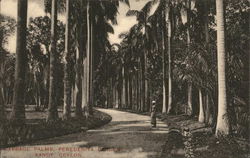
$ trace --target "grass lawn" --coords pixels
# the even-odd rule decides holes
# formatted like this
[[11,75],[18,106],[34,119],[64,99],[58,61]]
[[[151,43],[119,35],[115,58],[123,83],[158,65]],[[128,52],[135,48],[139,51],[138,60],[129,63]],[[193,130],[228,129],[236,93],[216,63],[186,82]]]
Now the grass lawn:
[[[108,115],[104,113],[94,110],[93,115],[86,118],[74,118],[74,109],[72,109],[72,118],[66,121],[59,119],[58,121],[51,123],[47,123],[46,120],[47,112],[35,111],[35,106],[30,105],[26,107],[26,125],[14,124],[8,121],[0,124],[0,148],[8,147],[11,146],[25,143],[26,145],[32,141],[64,135],[84,131],[88,130],[87,129],[99,127],[109,122],[112,118]],[[62,109],[58,107],[59,118],[63,117],[62,116]],[[7,115],[9,115],[11,109],[7,107]]]

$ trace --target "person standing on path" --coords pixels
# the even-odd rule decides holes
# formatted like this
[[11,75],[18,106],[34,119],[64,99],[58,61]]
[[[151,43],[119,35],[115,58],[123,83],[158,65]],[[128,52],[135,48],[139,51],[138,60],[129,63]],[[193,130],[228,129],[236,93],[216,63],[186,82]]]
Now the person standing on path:
[[154,101],[152,101],[151,114],[151,127],[155,127],[154,128],[156,127],[156,102]]

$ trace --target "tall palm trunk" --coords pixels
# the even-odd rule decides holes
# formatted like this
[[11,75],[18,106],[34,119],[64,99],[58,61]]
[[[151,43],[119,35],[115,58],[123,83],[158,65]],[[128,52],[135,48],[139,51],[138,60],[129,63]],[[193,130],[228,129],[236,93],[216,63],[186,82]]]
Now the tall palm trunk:
[[89,62],[89,102],[88,106],[89,114],[92,115],[93,113],[92,106],[93,108],[94,102],[94,86],[93,82],[94,72],[94,48],[93,46],[95,38],[94,37],[94,33],[95,35],[94,30],[95,32],[94,28],[93,23],[94,22],[93,11],[92,7],[90,7],[90,45]]
[[134,72],[133,77],[133,86],[134,84],[133,89],[133,106],[132,107],[134,108],[132,109],[136,111],[137,103],[137,72]]
[[[118,108],[119,106],[119,101],[118,92],[118,88],[117,83],[116,83],[114,89],[114,97],[115,101],[114,99],[115,107],[113,108]],[[116,80],[116,78],[114,79]],[[118,81],[114,81],[116,82]]]
[[71,87],[70,72],[71,67],[70,65],[71,63],[71,59],[69,43],[70,39],[70,0],[66,0],[66,21],[65,38],[65,57],[64,74],[64,102],[63,115],[63,119],[67,120],[68,119],[71,117],[71,99],[72,101],[71,95],[72,97],[71,92],[72,94]]
[[88,108],[89,100],[89,69],[89,64],[90,48],[90,25],[90,5],[88,0],[87,2],[86,12],[87,26],[87,35],[86,56],[83,62],[84,62],[84,73],[83,86],[82,84],[83,88],[82,90],[84,91],[83,94],[83,100],[82,104],[84,113],[87,118],[89,114]]
[[[4,93],[3,84],[0,83],[0,122],[5,120],[6,119],[5,112],[5,102]],[[2,36],[2,30],[0,30],[0,49],[2,49],[2,39],[3,41]],[[0,1],[0,16],[1,14],[1,0]],[[1,62],[3,63],[4,62],[1,58],[0,61]],[[0,55],[1,57],[1,53]]]
[[[187,15],[187,25],[188,23],[187,32],[187,48],[189,52],[190,50],[190,45],[191,41],[190,34],[190,18],[189,11],[191,8],[190,9],[191,2],[190,0],[186,0],[186,4],[187,10],[186,9]],[[190,82],[192,81],[188,82],[188,100],[187,115],[191,116],[193,114],[192,101],[192,94],[193,96],[192,91],[192,82]]]
[[[165,25],[166,25],[165,21],[163,25],[164,29],[161,31],[162,35],[162,50],[163,64],[162,62],[163,66],[162,64],[163,70],[163,100],[162,113],[166,113],[167,111],[167,85],[166,80],[167,82],[166,65],[166,54],[165,45],[166,43],[165,38],[166,40],[165,36],[165,32],[164,30],[166,29]],[[165,18],[165,14],[163,11],[163,17],[161,18],[165,19],[166,17]]]
[[213,114],[211,109],[213,108],[211,108],[212,102],[211,104],[210,98],[208,92],[206,92],[206,97],[205,95],[206,100],[205,107],[205,124],[211,126],[212,125],[214,121]]
[[50,62],[50,68],[49,93],[49,99],[48,112],[47,121],[56,121],[54,120],[58,119],[57,102],[56,88],[57,88],[56,84],[57,84],[56,70],[57,64],[57,51],[56,46],[57,40],[57,5],[58,1],[56,0],[52,0],[52,4],[51,19],[51,43]]
[[[209,44],[210,39],[209,34],[209,27],[208,23],[209,25],[208,13],[209,15],[208,10],[209,0],[205,0],[204,3],[204,25],[205,37],[205,41],[206,49],[209,54],[211,53],[210,48],[210,44]],[[211,107],[209,99],[210,99],[209,96],[208,91],[205,92],[206,97],[205,112],[205,122],[207,125],[211,125],[212,123],[213,117],[212,119],[213,115],[211,112]],[[213,60],[212,61],[213,63]]]
[[146,48],[143,49],[145,49],[141,57],[141,111],[144,111],[146,104],[145,106],[146,101],[145,103],[146,99],[145,86],[145,74],[146,76],[145,72],[145,68],[146,64],[145,66],[146,58]]
[[129,105],[128,104],[129,97],[128,92],[128,70],[127,66],[125,67],[124,68],[124,73],[125,71],[124,75],[125,87],[125,108],[127,109]]
[[172,44],[173,36],[172,38],[173,24],[172,9],[170,5],[169,13],[168,30],[168,107],[167,114],[173,113],[172,112],[173,109],[172,104]]
[[[77,83],[76,82],[76,69],[73,68],[76,68],[74,66],[76,65],[71,65],[72,69],[74,69],[75,72],[74,71],[75,74],[71,74],[70,77],[71,75],[71,106],[74,107],[75,107],[76,103],[76,91],[77,93],[76,89]],[[73,58],[71,59],[76,61],[76,59]]]
[[91,10],[90,3],[88,0],[87,5],[86,13],[87,21],[87,42],[86,53],[86,57],[84,61],[84,76],[83,91],[84,89],[85,93],[83,93],[83,104],[82,104],[85,115],[87,118],[92,112],[92,107],[91,109],[93,99],[92,90],[92,52],[93,54],[92,47],[92,42],[93,36],[92,38],[93,32],[93,24],[92,26],[93,21],[91,19]]
[[5,108],[5,101],[6,103],[5,99],[4,94],[3,84],[0,83],[0,122],[5,120],[6,119]]
[[189,116],[191,116],[193,112],[191,111],[193,111],[192,108],[192,92],[193,90],[192,83],[189,82],[187,86],[187,96],[188,94],[187,99],[188,97],[187,105],[187,109],[186,114]]
[[142,111],[144,111],[145,101],[145,76],[144,63],[145,65],[144,57],[144,53],[141,57],[140,68],[140,79],[141,81],[140,84],[141,82],[140,87],[140,94],[141,92],[140,101],[141,103],[140,106],[141,104],[140,111],[144,112]]
[[[107,64],[105,65],[106,67],[105,71],[104,69],[105,73],[105,79],[106,83],[104,87],[104,92],[105,98],[104,107],[107,108],[108,108],[108,96],[109,98],[108,93],[108,83],[109,85],[108,80],[108,74],[110,70],[109,69],[109,65]],[[106,59],[104,60],[108,61],[108,55],[105,56]]]
[[132,84],[133,80],[131,72],[129,75],[129,109],[132,109],[133,103],[133,82]]
[[118,93],[118,109],[121,109],[122,107],[122,89],[123,91],[122,84],[122,72],[119,72],[119,77],[118,81],[119,79],[118,91],[117,89]]
[[112,97],[111,95],[112,101],[112,106],[113,104],[112,108],[115,108],[116,106],[116,90],[115,92],[116,88],[116,84],[115,77],[113,77],[112,80],[112,90],[111,88]]
[[113,81],[112,85],[113,83],[112,90],[112,100],[113,108],[116,108],[116,88],[115,77],[114,76]]
[[122,98],[122,103],[121,107],[124,108],[125,108],[126,104],[126,90],[125,75],[125,65],[123,61],[122,70],[122,96],[121,100]]
[[134,86],[135,84],[134,89],[134,102],[133,106],[135,111],[137,110],[138,103],[137,99],[138,101],[137,97],[138,99],[138,81],[137,83],[138,79],[137,81],[138,75],[137,70],[134,75]]
[[88,110],[89,96],[88,98],[89,94],[89,63],[90,45],[90,15],[89,11],[90,5],[88,0],[86,3],[86,23],[87,33],[86,50],[86,56],[83,61],[84,69],[83,81],[82,86],[82,108],[86,117],[88,117]]
[[113,108],[114,107],[113,100],[113,77],[111,77],[110,80],[110,92],[109,90],[110,96],[110,107]]
[[86,32],[86,16],[85,11],[86,13],[85,4],[83,0],[81,0],[81,15],[82,19],[83,20],[79,21],[79,32],[80,40],[78,41],[79,45],[79,51],[76,52],[76,70],[75,95],[75,105],[76,103],[75,115],[77,118],[81,118],[83,116],[82,113],[82,107],[83,91],[82,87],[84,82],[83,81],[84,78],[83,73],[83,57],[85,52],[84,51],[84,45],[86,45],[86,40],[85,36]]
[[226,85],[226,81],[225,76],[226,78],[225,69],[226,62],[225,45],[225,32],[224,9],[223,0],[216,0],[216,6],[217,26],[217,53],[218,65],[217,63],[218,69],[218,112],[217,121],[216,132],[216,136],[223,135],[228,135],[230,131],[229,118],[228,113],[227,96]]
[[118,82],[116,85],[115,94],[116,100],[116,104],[115,108],[118,109],[119,109],[120,103],[120,96],[119,83],[119,78],[117,82]]
[[27,18],[27,0],[18,0],[18,9],[17,26],[17,30],[16,51],[16,55],[15,74],[15,78],[14,93],[12,107],[11,119],[23,123],[25,122],[25,101],[24,97],[25,91],[25,77],[27,58],[26,44]]
[[202,123],[204,123],[205,118],[204,114],[203,101],[203,94],[201,89],[199,89],[199,114],[198,121]]
[[[88,88],[87,80],[88,72],[88,68],[87,66],[88,62],[87,57],[88,56],[84,57],[83,62],[83,69],[82,84],[82,109],[84,112],[84,114],[87,108],[88,98],[87,100],[88,93],[87,86]],[[88,49],[86,46],[86,54],[86,56],[88,51],[87,50]]]
[[[142,110],[147,111],[149,109],[148,90],[148,86],[147,71],[148,66],[147,63],[148,58],[147,60],[148,51],[146,45],[146,41],[144,45],[143,61],[143,68],[142,66],[143,74],[142,78],[143,90],[142,88],[143,94],[143,103],[142,103],[144,107],[144,109]],[[148,32],[146,25],[147,27],[147,20],[146,15],[144,20],[145,22],[144,24],[145,28],[145,32]]]
[[140,90],[140,65],[139,67],[140,63],[140,60],[138,59],[137,63],[138,69],[136,73],[136,86],[137,84],[136,89],[136,110],[139,111],[140,109],[140,105],[141,107],[140,102],[140,95],[141,97],[140,93],[141,95]]
[[139,64],[138,65],[139,69],[138,76],[139,76],[138,80],[139,84],[138,82],[139,90],[138,88],[139,93],[138,98],[139,96],[138,100],[139,104],[139,109],[137,110],[142,111],[143,111],[143,100],[142,85],[143,85],[142,82],[142,74],[143,76],[142,69],[142,62],[140,58],[139,60]]
[[150,100],[149,96],[150,96],[149,90],[149,86],[148,75],[147,77],[148,73],[148,59],[147,55],[148,53],[146,50],[145,61],[145,111],[149,111],[150,107]]

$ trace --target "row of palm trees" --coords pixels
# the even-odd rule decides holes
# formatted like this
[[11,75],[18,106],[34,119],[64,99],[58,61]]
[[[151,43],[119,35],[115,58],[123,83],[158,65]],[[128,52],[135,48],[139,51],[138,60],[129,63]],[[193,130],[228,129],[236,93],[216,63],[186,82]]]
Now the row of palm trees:
[[[76,117],[82,117],[83,113],[87,117],[92,114],[93,96],[93,85],[94,69],[96,69],[98,60],[98,55],[97,51],[105,51],[110,45],[108,39],[108,32],[113,32],[113,30],[109,23],[109,21],[116,24],[116,16],[119,4],[119,1],[93,1],[79,0],[73,2],[69,0],[64,1],[52,0],[45,0],[45,10],[50,13],[51,23],[51,41],[49,53],[49,96],[47,121],[54,121],[58,119],[58,115],[59,97],[57,96],[58,88],[58,64],[62,61],[59,61],[59,53],[57,50],[57,39],[58,33],[57,24],[58,12],[65,10],[66,14],[65,45],[64,57],[63,61],[64,65],[64,98],[63,119],[69,119],[71,116],[71,108],[72,100],[75,100],[75,104],[76,108],[75,113]],[[25,73],[27,61],[26,41],[27,19],[27,10],[28,0],[20,0],[18,4],[17,31],[17,46],[16,53],[15,76],[15,82],[12,107],[11,120],[21,122],[25,122],[25,102],[24,98],[25,90]],[[73,61],[76,61],[75,68],[76,75],[74,85],[72,81],[71,66]],[[103,26],[103,29],[97,29],[97,26]],[[121,1],[129,4],[127,0]],[[94,42],[100,43],[96,45]]]
[[[162,113],[173,114],[183,110],[188,116],[193,116],[198,108],[198,121],[206,124],[210,126],[216,124],[216,135],[227,135],[231,132],[230,122],[229,105],[228,101],[226,81],[226,74],[225,29],[225,2],[218,0],[215,2],[207,0],[201,1],[181,0],[183,1],[157,0],[151,0],[140,10],[129,10],[126,16],[136,16],[138,23],[133,26],[129,31],[121,34],[120,37],[124,39],[119,46],[115,45],[110,59],[106,66],[108,70],[113,76],[108,77],[104,94],[106,101],[105,107],[125,108],[140,111],[149,111],[150,107],[150,100],[158,100],[162,105],[161,109]],[[214,36],[215,24],[212,20],[215,16],[213,12],[213,7],[216,7],[216,18],[217,40],[213,40]],[[194,100],[198,100],[199,107],[195,108]],[[218,42],[214,46],[211,40]],[[159,100],[159,94],[162,94],[162,100]],[[178,105],[180,100],[184,100],[181,104],[185,105]],[[154,83],[162,80],[162,84]],[[214,55],[217,50],[217,57]],[[246,3],[242,1],[237,3]],[[193,97],[198,95],[197,99]],[[162,67],[159,66],[161,61]],[[162,92],[158,92],[160,88]]]

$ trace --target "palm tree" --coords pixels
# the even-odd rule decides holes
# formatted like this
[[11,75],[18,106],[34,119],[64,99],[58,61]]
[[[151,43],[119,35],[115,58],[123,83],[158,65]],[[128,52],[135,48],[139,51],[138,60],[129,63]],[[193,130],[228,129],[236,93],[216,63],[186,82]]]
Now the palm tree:
[[56,47],[57,39],[56,41],[57,33],[57,5],[58,1],[56,0],[52,0],[51,15],[51,42],[50,61],[50,72],[49,91],[49,99],[48,112],[47,121],[54,121],[59,118],[58,117],[57,104],[59,102],[55,101],[59,98],[56,97],[56,72],[57,74],[56,70],[57,62],[56,63],[57,57],[57,52]]
[[225,30],[224,7],[223,0],[216,0],[216,4],[217,32],[217,56],[218,64],[217,62],[218,70],[218,112],[217,121],[216,132],[216,136],[224,135],[228,135],[230,132],[230,128],[228,112],[227,98],[226,79],[225,69],[226,65],[225,40]]
[[19,0],[18,3],[17,31],[16,54],[15,76],[15,80],[14,93],[12,107],[11,119],[23,123],[25,122],[25,105],[24,101],[25,87],[25,77],[27,58],[26,44],[27,16],[27,0]]
[[82,105],[85,116],[88,117],[90,113],[90,100],[91,102],[90,93],[90,73],[91,62],[90,64],[91,56],[90,58],[91,52],[91,25],[92,27],[91,20],[90,3],[91,2],[87,1],[86,13],[87,25],[87,39],[86,44],[87,42],[86,49],[86,56],[83,62],[84,68],[84,76],[82,85],[83,87],[81,88],[85,91],[81,94],[83,95]]
[[[209,21],[208,17],[209,11],[208,13],[209,0],[205,0],[204,3],[204,25],[205,37],[205,41],[206,49],[209,54],[211,53],[210,49],[210,45],[209,42],[210,44],[209,28]],[[213,118],[213,114],[211,113],[211,109],[209,93],[210,92],[206,91],[206,101],[205,108],[206,106],[205,111],[205,123],[211,125],[212,123]],[[213,63],[213,58],[212,61]]]
[[[159,0],[161,1],[154,1],[154,5],[156,2],[159,4],[155,5],[156,9],[153,14],[153,15],[148,18],[150,23],[150,30],[151,30],[149,43],[146,45],[150,45],[151,49],[151,53],[159,51],[159,45],[161,46],[162,62],[162,72],[163,76],[162,83],[162,92],[163,96],[162,101],[162,113],[166,113],[167,111],[167,99],[168,95],[167,80],[167,55],[166,57],[167,49],[167,37],[166,39],[167,31],[167,23],[166,19],[168,19],[168,14],[166,14],[168,6],[167,3],[167,1]],[[161,40],[160,41],[156,40],[160,37]],[[150,86],[152,85],[150,84],[149,84]]]
[[63,119],[69,119],[71,115],[71,101],[72,97],[71,93],[72,93],[70,76],[71,62],[71,56],[69,43],[70,39],[70,18],[71,4],[70,0],[66,0],[66,22],[65,39],[65,54],[64,77],[64,104],[63,115]]
[[[130,89],[131,87],[126,86],[126,84],[128,80],[125,80],[126,77],[127,79],[129,75],[127,74],[125,74],[125,70],[124,69],[126,68],[128,72],[132,69],[129,68],[133,65],[128,66],[128,62],[130,62],[133,55],[133,49],[134,45],[131,40],[136,38],[135,33],[136,27],[134,27],[138,25],[133,25],[135,26],[131,27],[130,31],[125,33],[121,33],[119,36],[119,37],[124,39],[123,40],[120,47],[119,52],[121,56],[120,60],[122,61],[120,65],[121,69],[117,71],[120,71],[119,79],[120,83],[117,85],[122,85],[120,86],[121,92],[120,90],[121,98],[121,104],[122,106],[126,105],[132,108],[132,103],[133,105],[134,101],[129,93],[127,92],[130,91],[130,94],[132,89]],[[126,103],[129,99],[131,101],[127,104]],[[133,98],[138,98],[136,97],[135,97]],[[132,50],[130,51],[127,50]],[[128,88],[129,90],[126,89]]]
[[[186,34],[187,42],[186,40],[187,47],[187,51],[190,52],[191,38],[190,34],[191,26],[190,22],[191,16],[190,18],[191,6],[191,1],[189,0],[184,0],[179,3],[182,4],[181,13],[182,19],[182,23],[186,23],[187,27],[186,30]],[[187,106],[185,110],[185,111],[187,115],[191,116],[193,112],[192,105],[192,95],[193,89],[192,82],[190,78],[187,78],[190,80],[187,80]]]
[[[167,93],[168,95],[167,86],[167,74],[165,73],[167,73],[166,69],[167,71],[166,62],[167,58],[166,57],[166,47],[165,49],[166,45],[166,21],[164,20],[162,20],[162,28],[163,28],[161,32],[162,34],[162,56],[163,60],[162,65],[163,63],[162,67],[163,71],[163,100],[162,113],[166,113],[167,111]],[[166,16],[165,11],[162,11],[162,19],[166,19]]]
[[[133,108],[131,109],[136,110],[143,111],[144,109],[142,105],[143,98],[142,91],[142,87],[140,81],[141,81],[142,73],[142,66],[141,62],[142,54],[141,50],[143,50],[143,40],[145,39],[140,25],[139,24],[135,24],[129,31],[130,32],[120,34],[120,38],[124,38],[121,44],[122,49],[120,49],[120,51],[122,55],[123,65],[122,63],[120,82],[121,80],[121,93],[122,97],[120,97],[126,99],[128,103],[129,100],[128,108]],[[133,88],[127,85],[129,84],[133,84]],[[123,73],[123,69],[125,69],[127,73]]]
[[143,42],[143,51],[144,51],[141,56],[141,69],[142,67],[141,74],[142,72],[141,76],[142,80],[141,85],[142,92],[141,90],[142,96],[142,103],[141,110],[143,111],[148,109],[149,105],[149,95],[148,86],[147,71],[148,68],[147,63],[147,57],[148,53],[146,45],[148,44],[149,39],[147,38],[148,36],[149,27],[150,27],[148,23],[150,21],[148,21],[151,8],[153,6],[154,2],[155,1],[150,1],[145,4],[145,6],[140,10],[130,10],[127,12],[127,16],[136,16],[138,21],[138,23],[141,29],[144,29],[144,38],[145,40]]
[[[163,88],[163,106],[162,111],[163,113],[167,112],[167,114],[168,114],[172,113],[173,109],[172,102],[173,101],[172,98],[173,94],[172,93],[172,84],[173,76],[172,69],[173,69],[172,65],[173,59],[172,60],[173,45],[172,47],[173,42],[173,38],[175,30],[175,25],[176,19],[175,21],[176,16],[174,12],[175,6],[175,2],[169,1],[160,0],[160,3],[158,9],[157,7],[157,11],[159,9],[164,13],[163,18],[165,18],[166,19],[160,19],[165,21],[164,22],[166,26],[164,26],[165,30],[163,30],[167,33],[162,33],[163,35],[167,34],[167,36],[166,40],[163,41],[162,40],[164,49],[163,50]],[[164,61],[165,57],[164,53],[165,47],[164,41],[167,41],[166,46],[167,46],[168,62],[168,106],[166,109],[166,85],[165,81],[164,81],[167,75],[165,75],[166,71],[165,70],[165,62],[167,61]]]
[[127,96],[126,92],[126,88],[125,75],[125,62],[126,61],[122,60],[122,69],[121,73],[122,77],[121,75],[122,79],[122,95],[121,102],[122,100],[121,105],[122,108],[126,108],[127,104],[126,96]]
[[[6,120],[5,119],[5,114],[4,103],[4,99],[3,84],[2,86],[1,82],[2,84],[1,79],[2,81],[1,76],[0,74],[0,121]],[[3,60],[2,47],[2,30],[0,30],[0,54],[1,60],[0,58],[0,63],[3,63],[2,58]],[[1,0],[0,1],[0,17],[1,15]],[[0,68],[2,67],[0,64]],[[1,20],[0,22],[1,24]]]
[[203,96],[201,88],[199,88],[199,115],[198,120],[199,122],[204,123],[205,119],[204,115],[203,100]]
[[168,19],[168,23],[167,21],[168,28],[167,26],[168,30],[168,105],[167,114],[169,114],[171,113],[173,109],[172,102],[172,77],[173,79],[172,74],[173,74],[172,71],[173,71],[172,68],[172,60],[173,62],[172,55],[172,45],[173,37],[174,27],[173,29],[174,24],[173,19],[174,21],[173,16],[173,11],[172,4],[170,3],[168,4],[167,4],[169,8],[168,17],[169,15]]
[[[83,85],[82,85],[84,90],[83,95],[83,99],[82,106],[86,116],[91,115],[92,115],[92,111],[94,92],[93,93],[94,88],[94,84],[93,82],[94,78],[95,61],[94,63],[95,51],[94,46],[97,39],[96,36],[97,29],[94,29],[97,27],[95,27],[98,21],[94,20],[95,19],[106,20],[106,21],[110,20],[114,23],[116,23],[117,6],[118,7],[119,6],[119,2],[115,1],[87,1],[86,7],[87,31],[86,57],[83,62],[84,64],[84,72]],[[122,0],[120,1],[127,3],[128,5],[128,0]],[[108,7],[109,9],[106,8]]]
[[[186,10],[187,14],[186,12],[187,16],[187,25],[188,23],[187,32],[187,48],[189,52],[190,49],[190,45],[191,41],[190,36],[190,12],[189,14],[191,7],[190,9],[191,5],[191,1],[190,0],[186,0],[186,5],[187,9]],[[193,113],[192,104],[192,82],[188,82],[188,102],[187,113],[190,117]]]
[[108,51],[104,54],[102,62],[104,62],[100,66],[102,70],[99,70],[104,72],[103,75],[103,76],[105,76],[100,79],[105,79],[105,82],[101,82],[106,85],[100,85],[103,87],[103,91],[105,99],[106,100],[102,99],[105,103],[104,102],[104,107],[109,108],[107,107],[111,106],[114,108],[120,108],[118,93],[119,89],[119,85],[121,80],[119,78],[121,75],[123,65],[122,62],[122,56],[121,45],[115,43],[115,44],[110,45],[110,47],[107,47]]
[[[83,38],[86,36],[84,30],[85,26],[84,25],[85,18],[83,18],[84,11],[87,10],[83,7],[84,0],[78,1],[58,1],[58,12],[60,13],[66,11],[67,16],[65,36],[65,56],[66,61],[64,61],[66,66],[65,67],[64,85],[65,83],[64,90],[65,90],[64,95],[64,102],[65,100],[64,106],[65,120],[69,116],[70,112],[70,105],[75,105],[76,108],[75,113],[75,117],[82,117],[82,77],[83,63],[82,61],[85,54],[84,47],[86,40]],[[52,4],[52,0],[45,0],[45,12],[51,13]],[[71,70],[73,66],[73,59],[76,62],[75,67],[75,77]],[[74,55],[75,52],[75,59],[72,58]],[[70,7],[75,9],[71,9],[69,12]],[[75,83],[74,80],[74,76],[75,78]],[[69,28],[70,25],[70,30]]]
[[75,105],[76,103],[75,116],[78,117],[82,117],[82,105],[83,95],[83,91],[82,87],[84,83],[83,82],[83,77],[84,79],[83,72],[83,57],[86,56],[84,47],[86,44],[86,14],[86,9],[84,8],[85,2],[86,1],[81,0],[80,3],[80,14],[78,18],[78,36],[79,34],[78,41],[78,50],[76,53],[76,80],[75,85],[76,83],[75,90]]

